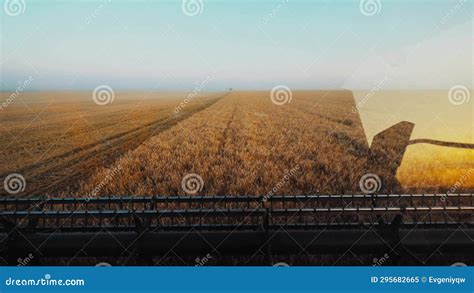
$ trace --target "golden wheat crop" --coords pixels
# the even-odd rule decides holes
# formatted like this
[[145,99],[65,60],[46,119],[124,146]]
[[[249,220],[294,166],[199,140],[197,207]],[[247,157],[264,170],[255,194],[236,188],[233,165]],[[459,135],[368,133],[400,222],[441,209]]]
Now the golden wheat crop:
[[188,174],[196,174],[202,177],[203,186],[195,194],[210,195],[285,194],[344,193],[359,193],[359,179],[366,171],[368,147],[359,118],[351,111],[352,95],[349,91],[308,91],[294,92],[290,103],[279,105],[272,103],[269,92],[235,92],[172,128],[154,137],[138,148],[119,159],[114,166],[103,170],[82,185],[81,193],[88,194],[114,170],[120,169],[101,189],[99,194],[130,195],[184,195],[187,191],[182,189],[183,178]]
[[[0,152],[2,163],[0,170],[2,177],[14,172],[22,174],[28,180],[24,194],[74,195],[85,196],[114,195],[273,195],[329,193],[361,193],[360,180],[365,174],[375,172],[381,179],[381,192],[447,192],[455,188],[455,192],[472,192],[473,180],[472,164],[463,160],[473,150],[445,149],[437,151],[438,157],[431,156],[429,151],[413,153],[414,150],[436,148],[422,145],[408,146],[406,155],[396,176],[405,189],[399,190],[391,185],[393,174],[368,159],[371,154],[359,115],[354,109],[354,100],[350,91],[293,91],[291,100],[278,106],[267,91],[216,93],[202,96],[185,104],[177,115],[173,110],[186,98],[186,93],[118,93],[113,104],[98,107],[90,99],[90,93],[24,93],[21,97],[25,103],[18,101],[7,109],[2,110]],[[199,186],[190,193],[185,184],[187,176],[191,176]],[[448,159],[452,162],[448,169],[444,164]]]
[[[4,178],[11,173],[21,174],[26,180],[25,190],[20,195],[55,195],[77,190],[78,183],[96,172],[96,170],[109,165],[126,152],[135,148],[150,137],[166,129],[216,101],[222,94],[201,95],[190,101],[175,115],[174,110],[187,97],[188,93],[116,93],[113,103],[98,106],[93,100],[90,92],[33,92],[31,93],[21,93],[13,103],[1,111],[0,120],[0,159],[0,178]],[[10,94],[2,92],[2,100],[6,100]],[[2,187],[0,194],[7,194]]]

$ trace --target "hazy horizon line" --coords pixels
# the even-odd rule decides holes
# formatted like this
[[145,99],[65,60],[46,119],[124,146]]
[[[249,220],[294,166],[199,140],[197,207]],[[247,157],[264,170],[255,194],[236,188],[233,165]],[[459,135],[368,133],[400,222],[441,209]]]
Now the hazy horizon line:
[[[287,87],[292,91],[372,91],[376,92],[387,91],[425,91],[438,90],[449,91],[449,88],[442,87],[430,88],[387,88],[383,89],[367,88],[356,88],[352,89],[344,88],[313,88]],[[89,92],[94,91],[94,88],[82,89],[76,89],[72,88],[64,89],[51,88],[49,89],[25,90],[0,90],[0,93],[16,93],[14,92],[23,93],[50,92]],[[191,92],[195,89],[158,89],[136,88],[121,88],[115,89],[111,87],[114,92]],[[212,93],[236,91],[271,91],[273,88],[233,88],[230,91],[228,87],[227,89],[198,90],[197,93]],[[474,90],[474,87],[467,86],[468,90]]]

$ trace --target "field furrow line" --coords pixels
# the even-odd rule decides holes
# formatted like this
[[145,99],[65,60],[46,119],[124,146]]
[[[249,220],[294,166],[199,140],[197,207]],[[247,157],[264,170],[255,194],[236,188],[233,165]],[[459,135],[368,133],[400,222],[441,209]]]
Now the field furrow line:
[[[17,170],[16,172],[23,174],[27,177],[29,182],[34,182],[34,190],[31,185],[27,186],[30,195],[38,195],[55,193],[66,190],[72,192],[78,189],[80,181],[85,179],[96,171],[87,167],[97,165],[106,166],[112,163],[119,157],[128,151],[134,149],[151,137],[174,126],[180,122],[207,108],[226,96],[226,94],[201,104],[191,111],[187,111],[178,116],[171,116],[158,119],[152,122],[125,132],[116,134],[97,142],[76,148],[60,155],[49,159]],[[4,177],[9,174],[2,174],[0,177]]]

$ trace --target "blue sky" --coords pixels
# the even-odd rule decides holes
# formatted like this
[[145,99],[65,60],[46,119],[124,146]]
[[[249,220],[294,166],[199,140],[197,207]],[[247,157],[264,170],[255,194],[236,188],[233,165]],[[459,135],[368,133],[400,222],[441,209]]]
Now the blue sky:
[[200,12],[193,16],[185,15],[181,1],[23,1],[24,12],[14,16],[6,14],[4,2],[1,18],[1,85],[3,90],[14,90],[20,82],[33,75],[32,90],[60,89],[89,89],[103,83],[118,89],[189,90],[209,76],[208,90],[219,90],[231,87],[239,89],[266,89],[281,84],[303,89],[334,88],[370,88],[388,74],[395,76],[387,88],[446,88],[456,84],[472,85],[472,42],[473,12],[472,1],[405,1],[373,0],[377,6],[375,15],[364,15],[359,1],[196,1]]

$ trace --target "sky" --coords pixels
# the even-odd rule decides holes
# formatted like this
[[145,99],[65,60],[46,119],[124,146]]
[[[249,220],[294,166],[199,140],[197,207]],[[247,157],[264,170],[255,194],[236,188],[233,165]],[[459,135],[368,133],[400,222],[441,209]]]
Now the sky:
[[[149,1],[111,0],[89,1],[3,0],[1,14],[0,86],[3,91],[13,91],[26,80],[31,80],[28,90],[89,90],[100,84],[107,84],[115,89],[132,90],[189,90],[206,80],[206,90],[243,89],[269,89],[282,83],[293,89],[369,89],[380,85],[388,89],[440,89],[462,84],[472,88],[473,76],[473,0],[418,1],[390,0],[303,1],[289,0],[267,1],[186,1]],[[13,4],[19,4],[20,13],[14,9]]]

